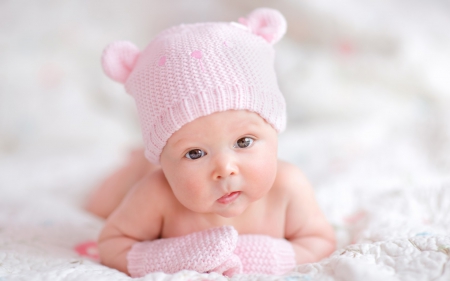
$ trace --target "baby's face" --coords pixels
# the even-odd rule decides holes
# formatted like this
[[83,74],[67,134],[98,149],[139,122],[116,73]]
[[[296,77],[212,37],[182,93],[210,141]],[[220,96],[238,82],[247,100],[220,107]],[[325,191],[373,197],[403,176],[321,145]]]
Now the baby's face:
[[218,214],[223,217],[232,217],[240,214],[253,202],[263,197],[271,188],[275,180],[277,169],[277,134],[273,127],[267,123],[258,114],[243,110],[230,110],[223,112],[219,112],[199,118],[185,125],[170,137],[160,157],[161,166],[168,181],[176,197],[182,205],[194,212]]

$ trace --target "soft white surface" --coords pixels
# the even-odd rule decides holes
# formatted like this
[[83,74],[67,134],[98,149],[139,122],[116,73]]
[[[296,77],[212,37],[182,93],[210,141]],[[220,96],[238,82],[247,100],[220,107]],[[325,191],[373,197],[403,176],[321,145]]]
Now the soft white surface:
[[[450,280],[450,83],[450,9],[445,1],[347,1],[278,1],[276,6],[285,14],[290,24],[290,33],[278,46],[277,66],[281,87],[288,101],[289,129],[280,136],[280,157],[300,166],[316,189],[317,198],[337,233],[338,249],[331,257],[315,264],[302,265],[280,280]],[[225,20],[244,15],[255,6],[249,1],[182,1],[134,1],[47,1],[45,6],[38,2],[4,1],[0,3],[0,50],[0,92],[0,280],[132,280],[126,276],[76,252],[74,246],[96,238],[104,222],[83,211],[82,205],[91,190],[99,181],[123,162],[129,148],[140,141],[132,100],[123,93],[123,88],[105,78],[100,69],[99,58],[102,48],[115,39],[129,39],[143,47],[157,30],[182,21]],[[228,280],[222,276],[184,271],[174,275],[152,274],[140,280]],[[274,276],[235,276],[233,280],[279,280]]]
[[[359,188],[343,185],[323,187],[317,192],[317,198],[336,229],[340,248],[329,258],[315,264],[302,265],[281,280],[388,280],[435,280],[448,280],[450,276],[450,217],[450,184],[432,184],[416,186],[404,184],[381,191],[371,189],[374,185],[361,183]],[[104,222],[81,210],[80,204],[93,178],[105,172],[111,157],[99,153],[96,155],[71,155],[64,159],[39,158],[39,162],[1,162],[2,171],[7,171],[6,164],[11,170],[37,168],[24,179],[2,176],[2,184],[10,183],[10,193],[2,192],[0,210],[0,280],[131,280],[121,273],[103,266],[88,257],[79,256],[73,248],[79,243],[95,239]],[[143,280],[224,280],[223,276],[185,271],[174,275],[168,275],[157,273],[146,276]],[[259,279],[257,276],[234,276],[233,280]],[[72,167],[57,168],[63,161],[72,161]],[[66,193],[64,188],[79,187],[76,192]],[[276,276],[266,277],[262,280],[276,280]],[[91,161],[98,164],[85,166]],[[14,191],[15,181],[20,183]]]

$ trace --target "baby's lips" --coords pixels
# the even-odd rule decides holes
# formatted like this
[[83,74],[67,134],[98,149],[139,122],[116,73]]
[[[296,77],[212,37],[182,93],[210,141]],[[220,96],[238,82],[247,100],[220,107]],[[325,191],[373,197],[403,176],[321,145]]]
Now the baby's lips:
[[226,204],[230,203],[237,199],[241,193],[240,191],[237,191],[233,192],[226,194],[217,200],[219,203]]

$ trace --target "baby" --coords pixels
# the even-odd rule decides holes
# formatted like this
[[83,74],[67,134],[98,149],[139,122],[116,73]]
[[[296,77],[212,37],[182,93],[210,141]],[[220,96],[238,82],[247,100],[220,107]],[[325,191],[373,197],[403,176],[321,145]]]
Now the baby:
[[277,133],[284,129],[286,121],[284,99],[278,87],[273,65],[274,59],[273,44],[280,40],[286,30],[286,21],[277,10],[262,8],[254,11],[237,23],[202,23],[176,26],[163,31],[141,52],[130,42],[114,42],[105,49],[102,59],[103,69],[110,78],[125,84],[126,90],[135,98],[144,139],[146,157],[152,164],[146,164],[135,155],[133,161],[109,180],[116,181],[110,188],[103,188],[92,198],[89,209],[108,218],[98,240],[101,263],[137,277],[156,271],[172,273],[185,269],[207,272],[218,272],[228,276],[239,273],[283,274],[293,269],[296,264],[315,262],[329,255],[335,248],[334,231],[319,208],[310,185],[298,167],[277,159]]

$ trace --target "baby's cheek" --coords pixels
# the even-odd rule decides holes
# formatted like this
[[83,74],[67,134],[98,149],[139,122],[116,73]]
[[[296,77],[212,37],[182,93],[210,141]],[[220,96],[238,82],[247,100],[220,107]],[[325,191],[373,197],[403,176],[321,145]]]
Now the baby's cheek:
[[207,185],[202,181],[200,177],[186,177],[180,179],[177,183],[177,187],[178,193],[181,198],[180,199],[187,203],[192,204],[196,204],[202,201],[204,196],[204,190]]
[[255,156],[253,160],[258,167],[258,169],[262,177],[274,177],[276,174],[278,160],[277,155],[276,143],[268,142],[263,146],[259,147],[258,153]]
[[247,181],[251,183],[256,193],[260,196],[264,195],[272,186],[274,182],[276,175],[277,162],[267,157],[257,157],[260,159],[254,159],[252,164],[247,172],[248,176]]

